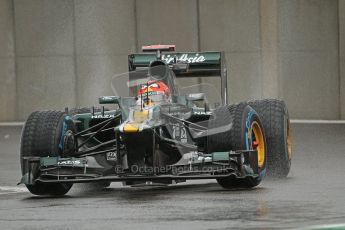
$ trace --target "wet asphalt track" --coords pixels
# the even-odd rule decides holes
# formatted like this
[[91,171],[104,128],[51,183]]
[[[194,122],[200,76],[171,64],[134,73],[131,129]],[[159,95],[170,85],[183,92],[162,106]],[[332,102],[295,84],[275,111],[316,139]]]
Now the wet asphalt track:
[[21,127],[0,127],[0,229],[157,229],[248,229],[305,228],[309,226],[345,223],[345,125],[336,124],[332,125],[323,124],[319,125],[293,124],[293,156],[292,169],[287,179],[278,181],[266,180],[258,187],[252,190],[228,191],[221,188],[212,180],[190,182],[173,186],[156,188],[136,188],[124,187],[119,183],[113,183],[109,189],[98,191],[84,188],[80,185],[74,186],[67,196],[60,198],[43,198],[32,196],[21,186],[15,187],[20,178],[18,157],[19,145],[19,139]]

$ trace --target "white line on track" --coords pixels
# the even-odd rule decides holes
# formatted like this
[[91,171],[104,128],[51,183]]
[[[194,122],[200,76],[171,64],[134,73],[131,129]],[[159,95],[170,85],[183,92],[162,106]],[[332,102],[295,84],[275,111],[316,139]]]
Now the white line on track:
[[23,126],[25,122],[21,122],[17,121],[19,122],[0,122],[0,126]]
[[300,124],[345,124],[345,120],[313,120],[297,119],[290,119],[291,123]]
[[3,195],[15,193],[19,193],[28,192],[28,191],[25,187],[19,186],[0,186],[0,195]]
[[310,226],[301,228],[297,228],[293,230],[314,230],[331,229],[335,229],[339,230],[341,229],[345,229],[345,224],[332,224],[326,225],[327,224],[323,225],[318,225]]

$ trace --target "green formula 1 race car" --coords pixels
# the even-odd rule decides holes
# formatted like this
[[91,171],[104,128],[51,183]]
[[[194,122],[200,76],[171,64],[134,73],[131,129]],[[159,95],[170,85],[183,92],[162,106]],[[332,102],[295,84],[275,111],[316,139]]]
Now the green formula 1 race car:
[[[231,105],[227,105],[227,72],[223,52],[197,52],[183,53],[175,52],[175,46],[170,45],[143,46],[143,53],[128,55],[129,72],[114,76],[111,83],[114,94],[110,96],[103,96],[99,98],[100,107],[73,109],[66,108],[65,111],[36,111],[29,116],[23,129],[21,140],[20,158],[22,175],[21,181],[33,195],[65,195],[74,183],[93,182],[102,186],[109,186],[111,182],[122,182],[126,185],[162,185],[177,183],[193,179],[215,179],[223,188],[250,188],[258,185],[266,175],[277,177],[286,177],[290,170],[291,158],[291,139],[288,109],[283,101],[274,99],[255,100]],[[196,84],[192,85],[187,83],[195,80]]]

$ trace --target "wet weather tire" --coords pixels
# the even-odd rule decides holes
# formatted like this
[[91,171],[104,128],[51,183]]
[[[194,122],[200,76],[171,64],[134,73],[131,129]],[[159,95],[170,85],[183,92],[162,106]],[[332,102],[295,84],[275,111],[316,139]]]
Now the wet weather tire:
[[[36,111],[29,116],[25,124],[22,132],[20,153],[20,157],[22,176],[29,172],[28,171],[27,165],[24,164],[24,157],[36,157],[59,156],[63,153],[59,146],[62,134],[62,128],[65,116],[65,113],[58,111]],[[66,194],[73,185],[69,183],[58,183],[50,184],[38,182],[32,184],[26,184],[26,186],[31,193],[37,195],[54,195],[58,196]],[[32,170],[36,173],[39,171],[37,167],[36,169]]]
[[[244,179],[239,179],[225,178],[217,179],[217,181],[223,188],[236,188],[241,187],[250,188],[258,185],[266,174],[266,145],[265,141],[264,130],[259,117],[255,110],[246,103],[240,103],[233,105],[220,107],[214,111],[213,118],[210,119],[209,124],[209,129],[219,128],[220,132],[208,137],[208,150],[209,152],[237,150],[248,150],[253,149],[251,141],[248,137],[248,132],[251,132],[252,125],[256,124],[262,138],[263,150],[260,161],[259,176],[255,178],[248,177]],[[230,129],[225,128],[224,133],[220,128],[228,126],[231,124]]]
[[283,178],[287,176],[290,170],[291,164],[291,137],[290,122],[288,110],[284,101],[275,99],[267,99],[263,100],[257,100],[248,102],[259,114],[260,118],[262,119],[267,142],[267,177]]

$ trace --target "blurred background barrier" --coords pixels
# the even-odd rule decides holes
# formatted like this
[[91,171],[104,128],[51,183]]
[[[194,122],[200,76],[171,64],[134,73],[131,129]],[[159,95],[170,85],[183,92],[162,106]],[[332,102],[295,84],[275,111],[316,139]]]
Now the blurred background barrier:
[[[0,121],[24,121],[31,111],[42,109],[56,109],[63,110],[65,106],[90,106],[97,103],[98,96],[111,95],[110,80],[113,75],[127,71],[127,54],[140,51],[141,45],[156,44],[176,44],[178,51],[225,51],[229,70],[228,93],[231,103],[253,98],[272,97],[286,99],[292,119],[345,119],[345,0],[167,0],[0,0]],[[194,83],[208,81],[201,78]]]

